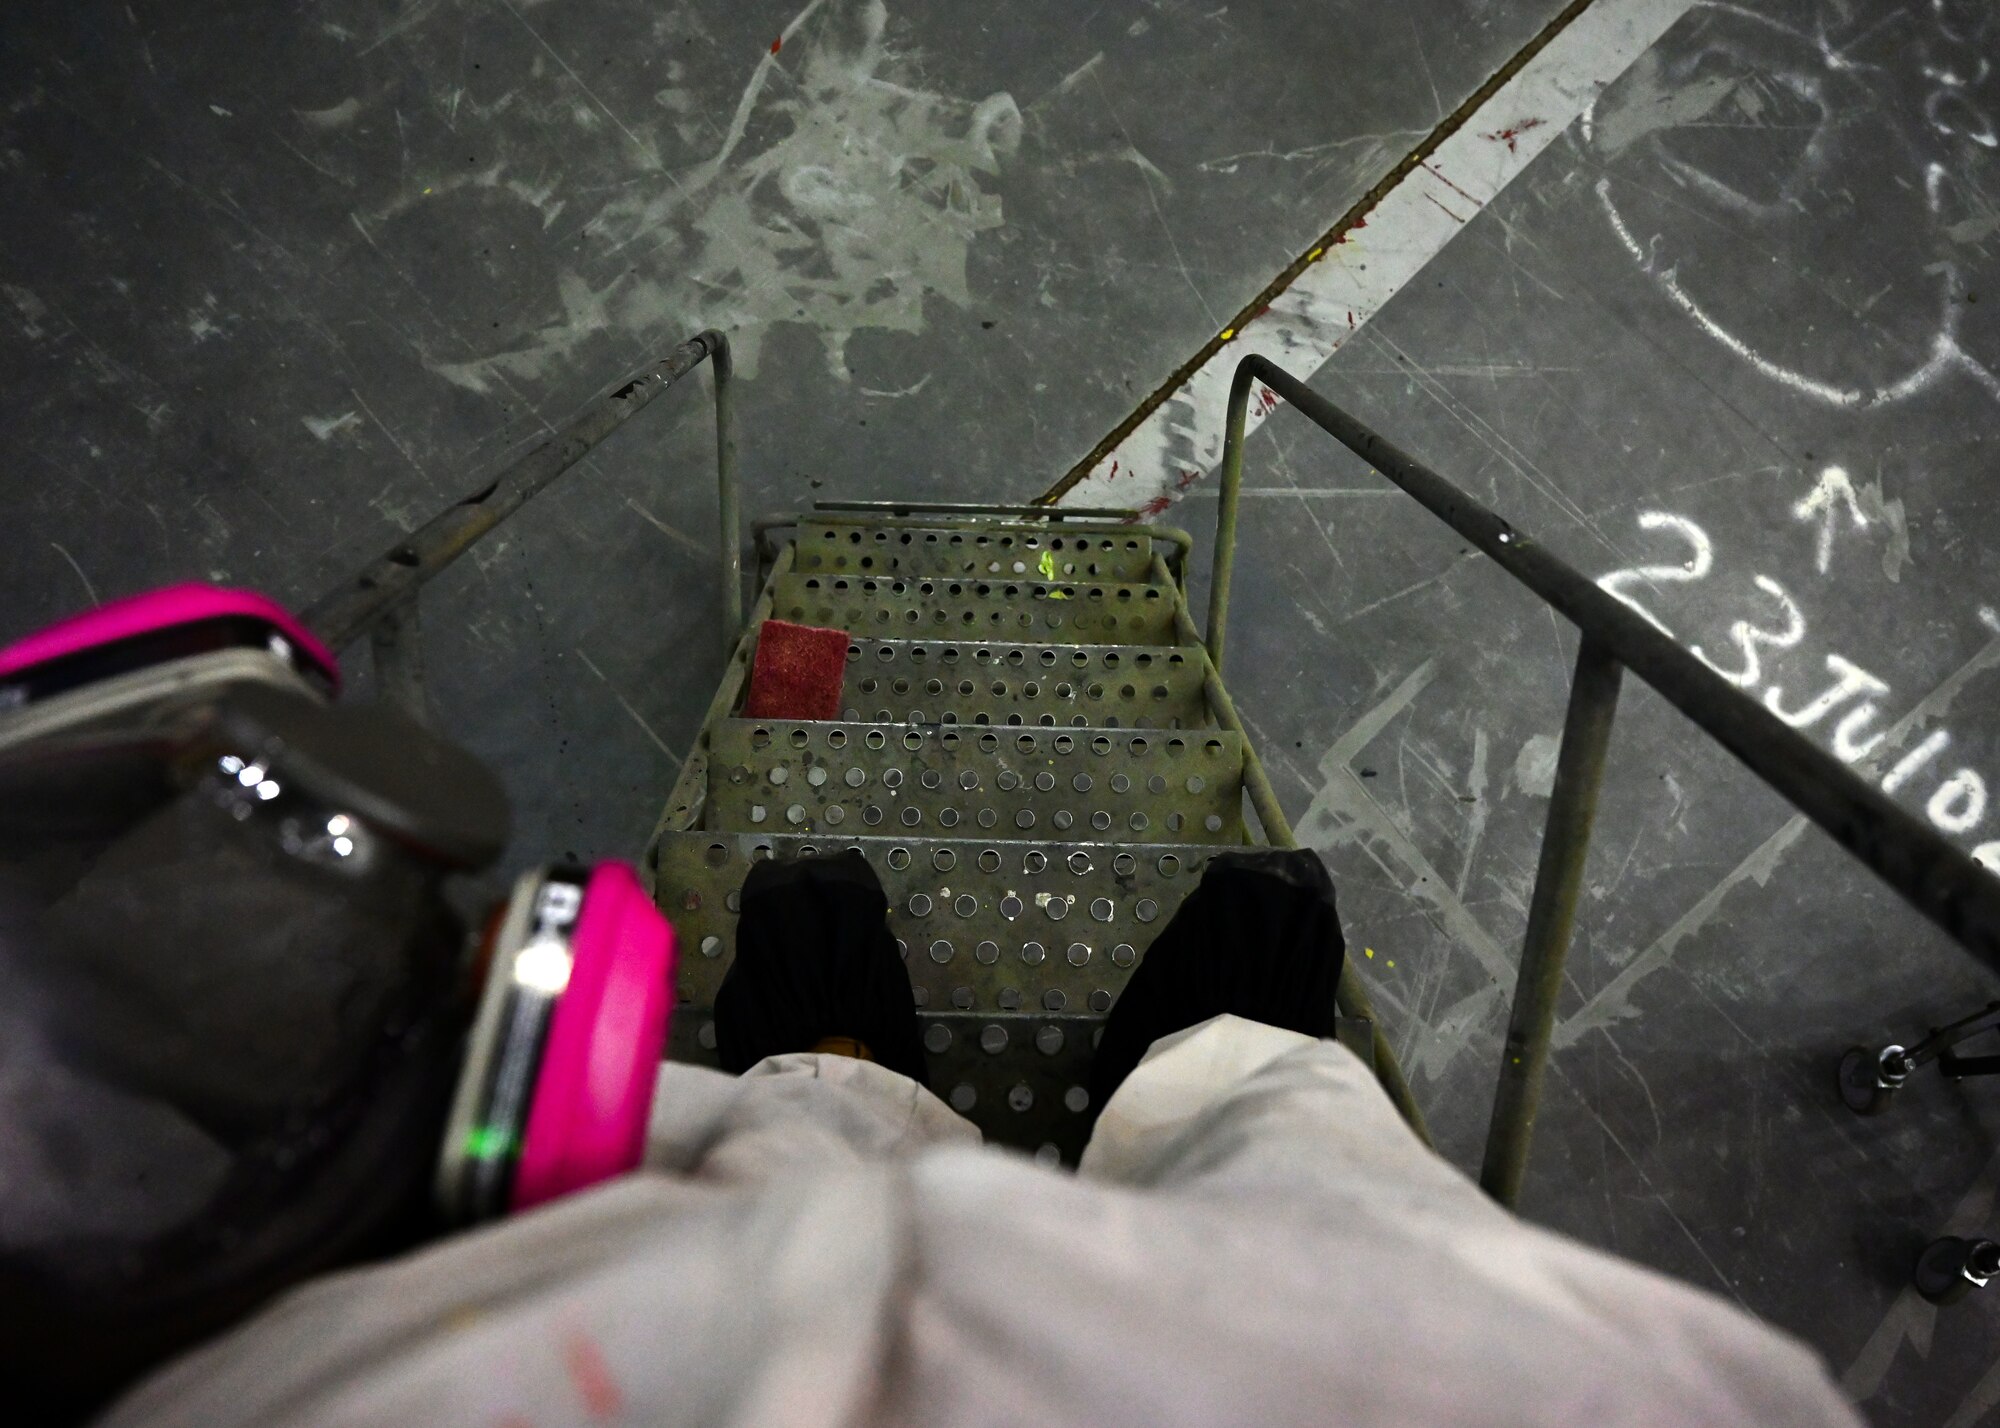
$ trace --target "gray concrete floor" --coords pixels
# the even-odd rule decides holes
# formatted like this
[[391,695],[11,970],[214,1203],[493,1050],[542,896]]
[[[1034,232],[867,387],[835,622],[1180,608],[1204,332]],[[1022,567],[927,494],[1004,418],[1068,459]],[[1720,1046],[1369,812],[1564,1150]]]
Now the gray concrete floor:
[[[306,598],[499,464],[504,454],[701,326],[728,329],[744,372],[746,509],[757,512],[833,495],[939,492],[1027,498],[1040,492],[1557,11],[1557,0],[1427,0],[1425,5],[1058,3],[643,5],[620,0],[491,6],[432,2],[215,10],[99,4],[11,11],[0,59],[7,322],[0,330],[0,411],[20,445],[0,514],[12,542],[0,592],[22,629],[87,599],[209,573]],[[712,445],[697,398],[651,414],[430,606],[442,709],[510,779],[523,858],[638,845],[715,682]],[[1274,185],[1260,151],[1312,153]],[[1325,61],[1309,75],[1286,60],[1304,44]]]
[[[1024,499],[1049,485],[1557,12],[1555,2],[940,4],[331,3],[307,12],[79,4],[0,20],[0,405],[15,457],[0,491],[6,633],[166,579],[212,575],[301,601],[683,333],[726,327],[742,351],[746,505],[752,512],[833,495]],[[1756,680],[1797,708],[1841,657],[1887,684],[1875,728],[1949,729],[1952,745],[1901,791],[1918,808],[1960,766],[2000,779],[1990,675],[1995,513],[1983,487],[2000,336],[1986,316],[2000,193],[1989,130],[2000,30],[1972,6],[1910,11],[1778,0],[1697,10],[1493,204],[1313,381],[1594,574],[1687,560],[1696,528],[1712,552],[1703,578],[1628,587],[1682,638],[1741,669],[1736,622],[1767,632]],[[1981,1300],[1938,1315],[1898,1295],[1909,1253],[1953,1219],[1986,1230],[2000,1174],[1988,1088],[1924,1083],[1883,1120],[1855,1121],[1833,1102],[1829,1066],[1845,1044],[1914,1032],[1988,995],[1957,955],[1642,688],[1628,687],[1526,1210],[1534,1217],[1738,1300],[1821,1349],[1881,1424],[1987,1421],[1995,1307]],[[1575,645],[1567,632],[1449,538],[1289,413],[1253,438],[1230,679],[1302,829],[1335,866],[1348,923],[1447,1154],[1474,1164],[1543,808],[1541,773]],[[718,670],[707,412],[672,396],[441,588],[428,610],[442,719],[504,772],[518,807],[517,860],[637,849]],[[1794,515],[1833,465],[1847,472],[1864,526],[1840,502],[1823,561],[1824,514]]]

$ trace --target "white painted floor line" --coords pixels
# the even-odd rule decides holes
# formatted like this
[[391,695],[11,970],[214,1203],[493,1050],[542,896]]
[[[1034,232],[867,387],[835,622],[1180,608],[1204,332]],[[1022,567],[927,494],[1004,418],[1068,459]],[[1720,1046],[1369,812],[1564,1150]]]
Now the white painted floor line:
[[[1268,308],[1228,340],[1195,374],[1060,499],[1061,505],[1134,507],[1156,517],[1219,464],[1228,387],[1239,359],[1255,351],[1305,380],[1446,246],[1456,233],[1580,115],[1602,91],[1692,6],[1694,0],[1595,0],[1370,210],[1338,243],[1320,254]],[[1248,420],[1252,431],[1277,406],[1274,395],[1251,403]]]

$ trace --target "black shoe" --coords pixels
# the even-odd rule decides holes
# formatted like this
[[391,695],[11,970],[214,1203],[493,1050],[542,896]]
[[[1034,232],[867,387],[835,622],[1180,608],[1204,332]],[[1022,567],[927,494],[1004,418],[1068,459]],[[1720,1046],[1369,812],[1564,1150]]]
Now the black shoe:
[[1224,1013],[1321,1038],[1334,1035],[1335,996],[1346,954],[1331,879],[1311,849],[1219,853],[1209,860],[1200,882],[1149,947],[1108,1018],[1094,1060],[1090,1089],[1092,1106],[1102,1108],[1156,1040]]
[[717,994],[714,1019],[719,1059],[725,1070],[739,1074],[768,1056],[811,1049],[826,1038],[845,1037],[864,1043],[875,1062],[928,1085],[911,984],[887,925],[887,900],[877,877],[859,852],[851,850],[834,855],[754,863],[742,887],[734,960]]

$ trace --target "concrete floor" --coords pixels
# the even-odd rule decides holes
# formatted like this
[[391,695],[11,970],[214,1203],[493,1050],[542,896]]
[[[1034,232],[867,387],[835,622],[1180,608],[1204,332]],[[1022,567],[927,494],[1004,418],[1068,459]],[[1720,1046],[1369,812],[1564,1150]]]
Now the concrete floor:
[[[301,601],[680,335],[713,323],[739,344],[750,511],[834,496],[1031,497],[1069,468],[1558,13],[1554,2],[955,4],[332,3],[310,14],[89,4],[7,16],[0,52],[0,408],[17,457],[0,493],[8,633],[108,596],[191,575],[243,581]],[[1961,767],[1997,779],[1992,506],[1981,486],[2000,334],[1986,314],[2000,201],[1992,135],[2000,28],[1971,5],[1904,10],[1776,0],[1700,8],[1674,28],[1315,375],[1312,381],[1595,575],[1709,555],[1700,580],[1632,577],[1620,586],[1721,666],[1748,674],[1737,626],[1791,709],[1831,683],[1830,656],[1877,677],[1878,773],[1941,727],[1952,742],[1899,790],[1918,809]],[[1881,1425],[2000,1421],[1987,1373],[1999,1300],[1936,1313],[1899,1291],[1910,1252],[1944,1228],[1987,1231],[2000,1174],[1989,1088],[1923,1083],[1882,1120],[1856,1121],[1833,1102],[1829,1067],[1845,1044],[1910,1034],[1990,995],[1957,954],[1642,688],[1628,684],[1526,1212],[1740,1302],[1813,1343]],[[1511,584],[1283,411],[1253,437],[1229,673],[1290,810],[1336,870],[1346,917],[1445,1152],[1475,1164],[1570,660],[1572,637]],[[672,395],[439,589],[428,609],[440,716],[508,778],[522,860],[637,849],[714,683],[717,608],[706,410]],[[1171,516],[1206,534],[1214,501],[1197,483]],[[1968,848],[1999,835],[2000,809],[1957,834]],[[1829,741],[1853,698],[1810,728]]]
[[[1010,5],[560,3],[331,4],[308,11],[88,4],[11,13],[0,63],[8,312],[0,343],[0,410],[22,453],[0,509],[13,542],[0,597],[23,629],[89,598],[210,573],[306,598],[497,466],[505,453],[703,325],[730,331],[744,375],[745,508],[755,513],[833,495],[948,492],[1029,499],[1083,452],[1559,9],[1558,0],[1427,0],[1422,13],[1365,3]],[[688,393],[611,447],[527,525],[512,527],[430,606],[442,709],[511,783],[523,858],[639,845],[711,692],[716,668],[712,443],[699,399]],[[1262,152],[1310,154],[1277,184]],[[1312,76],[1279,61],[1304,45],[1325,60]]]

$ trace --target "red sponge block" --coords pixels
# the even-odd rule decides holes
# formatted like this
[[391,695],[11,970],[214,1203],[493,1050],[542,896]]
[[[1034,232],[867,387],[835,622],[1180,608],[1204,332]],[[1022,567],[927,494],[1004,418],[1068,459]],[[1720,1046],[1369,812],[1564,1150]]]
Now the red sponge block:
[[752,719],[838,720],[850,638],[847,632],[767,620],[761,623],[743,716]]

